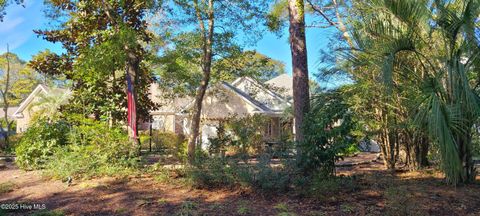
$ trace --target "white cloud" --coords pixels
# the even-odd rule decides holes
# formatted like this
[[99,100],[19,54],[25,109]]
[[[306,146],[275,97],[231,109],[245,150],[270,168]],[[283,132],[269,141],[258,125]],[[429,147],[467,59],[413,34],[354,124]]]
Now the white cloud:
[[[25,7],[14,4],[10,5],[6,10],[7,14],[3,22],[0,22],[0,53],[6,52],[6,46],[8,43],[10,47],[10,51],[15,51],[15,49],[21,46],[25,43],[30,39],[35,36],[32,29],[38,28],[40,22],[39,18],[42,12],[40,9],[42,5],[37,2],[27,0],[23,2]],[[32,14],[31,11],[38,11],[38,14]]]
[[25,21],[24,20],[22,17],[17,17],[12,20],[7,20],[4,22],[0,23],[0,34],[7,33],[8,33],[14,30],[21,24]]

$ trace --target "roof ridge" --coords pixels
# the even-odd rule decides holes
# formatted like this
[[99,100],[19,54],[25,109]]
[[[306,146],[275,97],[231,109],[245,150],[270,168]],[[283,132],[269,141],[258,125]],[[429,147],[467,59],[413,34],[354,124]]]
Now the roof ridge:
[[222,80],[222,84],[225,86],[226,86],[242,97],[251,103],[258,107],[264,111],[271,112],[272,110],[265,105],[249,95],[249,94],[239,89],[227,82],[223,81]]

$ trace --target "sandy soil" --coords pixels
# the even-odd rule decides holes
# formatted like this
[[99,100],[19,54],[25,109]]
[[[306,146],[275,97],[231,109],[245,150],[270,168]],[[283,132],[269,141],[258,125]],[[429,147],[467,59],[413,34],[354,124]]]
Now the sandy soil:
[[[45,204],[45,208],[50,211],[62,212],[66,215],[276,215],[289,213],[299,215],[474,215],[480,215],[480,184],[454,187],[444,184],[441,175],[431,170],[419,172],[400,172],[392,173],[385,170],[379,161],[347,167],[342,167],[337,170],[338,175],[354,176],[354,185],[348,185],[337,190],[319,194],[313,198],[306,198],[300,194],[287,193],[278,195],[262,195],[249,190],[233,189],[200,190],[191,188],[175,182],[163,183],[155,180],[154,176],[145,175],[122,178],[103,178],[84,181],[73,180],[71,187],[63,182],[44,179],[38,171],[27,172],[22,171],[10,164],[7,169],[0,170],[0,185],[7,183],[14,186],[8,191],[0,194],[0,204]],[[0,214],[15,215],[24,215],[36,212],[31,210],[21,210],[7,211],[3,210]]]

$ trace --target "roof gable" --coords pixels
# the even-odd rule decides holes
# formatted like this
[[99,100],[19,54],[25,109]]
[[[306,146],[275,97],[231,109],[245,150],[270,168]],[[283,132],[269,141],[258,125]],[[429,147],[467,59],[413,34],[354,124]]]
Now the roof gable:
[[290,102],[283,97],[268,88],[263,84],[249,77],[242,77],[232,82],[232,86],[240,90],[262,104],[266,106],[272,111],[278,112],[283,111],[286,107],[291,105]]
[[48,94],[48,87],[42,84],[39,84],[20,105],[16,111],[14,112],[12,116],[16,117],[20,117],[22,112],[24,111],[37,95],[41,93]]
[[17,110],[13,113],[12,117],[22,117],[22,114],[25,109],[29,106],[36,97],[42,93],[46,95],[57,95],[63,94],[69,92],[69,89],[57,88],[52,88],[45,86],[47,85],[39,84],[28,96],[20,105]]
[[272,79],[265,82],[265,84],[274,86],[275,87],[285,91],[285,95],[290,97],[293,96],[293,79],[290,75],[286,74],[282,74]]

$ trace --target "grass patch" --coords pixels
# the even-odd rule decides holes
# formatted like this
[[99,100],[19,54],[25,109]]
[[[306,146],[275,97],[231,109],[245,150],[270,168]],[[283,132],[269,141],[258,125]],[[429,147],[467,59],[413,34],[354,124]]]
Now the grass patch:
[[340,210],[345,213],[350,214],[354,213],[355,211],[355,206],[354,206],[350,204],[343,204],[340,206]]
[[182,203],[179,210],[176,215],[179,216],[189,216],[198,215],[198,204],[192,201],[186,201]]
[[249,203],[245,201],[241,201],[238,203],[237,210],[237,214],[242,215],[247,215],[251,214],[251,209],[249,207]]
[[290,211],[289,206],[285,203],[279,203],[274,206],[274,209],[276,209],[278,213],[277,215],[280,216],[295,216],[296,214]]
[[34,213],[30,215],[33,216],[63,216],[65,215],[62,211],[58,210],[50,210],[52,211],[46,210],[41,210],[43,211],[34,212]]
[[356,177],[331,177],[325,178],[319,177],[313,179],[309,188],[308,194],[313,197],[322,200],[330,199],[334,199],[338,195],[342,195],[339,193],[350,193],[356,191],[359,187],[357,180],[356,182]]
[[15,189],[16,185],[12,182],[8,181],[10,182],[1,183],[0,186],[0,195],[3,194],[11,192]]

